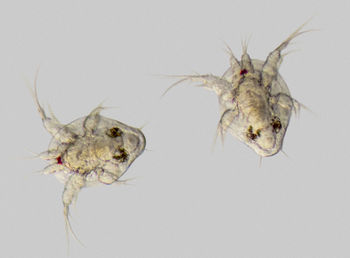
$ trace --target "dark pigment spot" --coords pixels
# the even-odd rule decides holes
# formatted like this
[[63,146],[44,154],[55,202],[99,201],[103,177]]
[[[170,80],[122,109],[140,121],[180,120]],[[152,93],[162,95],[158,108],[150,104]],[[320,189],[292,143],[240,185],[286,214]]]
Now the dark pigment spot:
[[112,157],[118,161],[123,162],[127,161],[129,156],[126,150],[122,147],[120,148],[119,149],[119,154],[117,155],[115,155]]
[[112,128],[107,131],[107,135],[113,138],[115,138],[120,136],[124,133],[117,127],[114,127]]
[[253,131],[253,127],[251,126],[249,126],[247,132],[246,131],[246,136],[250,139],[254,141],[259,137],[261,136],[261,129],[257,129],[255,133]]
[[276,116],[275,115],[272,119],[271,123],[270,123],[272,127],[274,132],[277,133],[279,132],[282,127],[282,125],[279,118]]
[[61,156],[60,156],[56,158],[57,162],[57,164],[62,164]]
[[245,69],[243,69],[240,71],[240,75],[244,75],[248,73],[249,72]]

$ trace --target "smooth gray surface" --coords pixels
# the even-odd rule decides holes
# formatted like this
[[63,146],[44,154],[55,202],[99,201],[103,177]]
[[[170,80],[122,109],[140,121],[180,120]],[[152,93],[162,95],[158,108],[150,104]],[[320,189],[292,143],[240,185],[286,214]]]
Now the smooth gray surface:
[[[148,139],[147,151],[135,161],[123,179],[136,177],[129,185],[104,186],[83,189],[72,212],[72,224],[86,248],[71,240],[70,257],[346,257],[350,257],[350,205],[349,142],[349,91],[350,39],[348,35],[350,1],[210,1],[140,1],[136,2],[100,1],[1,1],[0,8],[0,70],[1,160],[3,164],[0,175],[0,257],[66,257],[66,245],[61,198],[63,187],[54,177],[34,173],[47,165],[45,161],[27,158],[46,149],[51,138],[43,128],[25,81],[32,83],[36,69],[40,65],[38,84],[39,98],[44,105],[50,104],[58,118],[65,123],[85,115],[106,98],[105,105],[118,108],[104,111],[104,115],[135,126],[146,125],[143,131]],[[224,148],[218,142],[213,152],[211,146],[219,117],[217,99],[213,93],[186,83],[178,86],[160,100],[161,93],[175,80],[158,76],[164,74],[212,73],[219,75],[229,66],[223,42],[227,42],[239,58],[241,51],[241,40],[251,36],[248,51],[253,58],[264,59],[271,50],[311,16],[315,16],[306,28],[320,30],[298,37],[288,49],[297,50],[286,57],[281,68],[281,73],[295,98],[311,109],[314,114],[303,109],[299,118],[292,118],[283,147],[289,158],[281,154],[263,160],[260,168],[258,155],[228,134]]]

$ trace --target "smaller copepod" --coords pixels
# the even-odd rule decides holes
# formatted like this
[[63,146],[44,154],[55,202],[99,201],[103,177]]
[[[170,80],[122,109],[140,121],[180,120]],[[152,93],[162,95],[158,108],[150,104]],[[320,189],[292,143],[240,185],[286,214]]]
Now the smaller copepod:
[[62,195],[63,207],[66,228],[66,232],[70,231],[77,240],[77,238],[72,229],[69,219],[69,208],[72,202],[75,201],[80,190],[84,187],[94,185],[100,183],[109,185],[115,182],[126,172],[128,168],[139,155],[144,151],[146,142],[145,136],[140,129],[132,127],[115,120],[100,115],[100,111],[104,109],[101,105],[94,109],[86,116],[78,119],[66,125],[60,123],[51,111],[49,117],[40,104],[38,99],[36,83],[35,79],[33,95],[36,106],[46,129],[53,137],[49,145],[48,150],[40,154],[39,157],[48,161],[51,164],[44,168],[42,174],[54,174],[64,185],[64,190]]
[[218,124],[217,133],[221,135],[222,140],[227,131],[246,144],[262,157],[272,156],[279,152],[282,147],[284,137],[288,126],[292,111],[296,113],[299,111],[301,104],[292,97],[286,84],[279,73],[279,67],[283,59],[282,52],[295,37],[308,31],[301,31],[305,24],[303,24],[275,49],[269,54],[265,61],[251,59],[247,51],[247,43],[243,44],[242,55],[240,61],[235,57],[231,49],[227,47],[230,58],[230,66],[226,72],[220,77],[209,74],[205,75],[192,75],[176,76],[182,79],[168,88],[166,92],[176,85],[184,81],[188,80],[202,83],[199,85],[215,92],[218,96],[221,113],[221,117]]

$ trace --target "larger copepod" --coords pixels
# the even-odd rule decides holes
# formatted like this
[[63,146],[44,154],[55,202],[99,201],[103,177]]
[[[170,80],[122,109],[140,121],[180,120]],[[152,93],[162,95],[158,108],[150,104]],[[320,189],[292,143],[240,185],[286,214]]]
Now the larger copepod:
[[69,219],[69,208],[73,201],[75,201],[79,192],[83,187],[95,185],[100,183],[108,185],[118,181],[137,157],[144,151],[146,143],[145,137],[141,130],[127,125],[116,120],[101,116],[100,113],[103,107],[99,106],[92,110],[87,116],[79,118],[68,124],[61,124],[51,111],[49,117],[40,104],[38,99],[36,83],[35,79],[33,95],[36,106],[46,129],[53,137],[49,145],[48,150],[40,154],[39,157],[47,160],[50,164],[42,170],[42,174],[54,174],[64,185],[64,190],[62,195],[63,209],[67,234],[69,230],[78,241],[79,241],[72,229]]
[[230,58],[230,66],[226,72],[221,77],[210,74],[202,75],[193,75],[175,76],[181,79],[168,88],[166,92],[176,85],[184,81],[188,80],[202,83],[199,85],[215,92],[218,96],[221,113],[221,117],[218,124],[217,134],[221,136],[222,140],[227,131],[246,144],[262,157],[272,156],[279,152],[282,147],[284,138],[290,119],[292,111],[298,112],[300,108],[301,104],[292,97],[286,83],[279,73],[279,67],[282,62],[283,58],[282,52],[294,38],[308,31],[302,31],[303,24],[275,49],[269,54],[265,61],[255,59],[251,59],[247,51],[247,44],[243,44],[242,51],[243,53],[240,61],[235,57],[231,49],[227,47]]

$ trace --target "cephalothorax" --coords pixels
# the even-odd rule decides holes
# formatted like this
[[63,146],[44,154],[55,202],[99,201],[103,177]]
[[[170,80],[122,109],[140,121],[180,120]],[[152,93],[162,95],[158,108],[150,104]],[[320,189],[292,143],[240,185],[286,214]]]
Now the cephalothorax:
[[265,61],[251,59],[247,52],[247,44],[243,44],[242,56],[240,61],[234,56],[231,49],[227,47],[230,58],[230,66],[226,72],[220,77],[209,74],[205,75],[195,75],[175,76],[181,78],[181,80],[172,85],[168,90],[179,83],[188,80],[203,83],[199,85],[212,90],[218,95],[221,112],[221,117],[218,125],[218,129],[217,133],[221,135],[222,139],[227,131],[249,146],[259,155],[263,157],[267,156],[271,156],[277,153],[281,150],[285,134],[288,126],[292,111],[298,112],[301,104],[292,98],[287,85],[280,75],[278,70],[283,58],[282,52],[294,38],[307,31],[301,31],[304,25],[302,25],[275,49],[270,53]]
[[48,116],[40,104],[37,96],[36,79],[35,81],[33,95],[36,105],[43,122],[45,128],[53,137],[49,145],[48,150],[38,156],[49,161],[50,164],[42,171],[45,174],[54,174],[60,181],[64,183],[64,189],[62,197],[67,233],[69,229],[75,237],[69,222],[69,208],[71,204],[76,198],[81,188],[100,183],[107,184],[111,184],[118,181],[132,163],[145,149],[146,139],[140,129],[132,127],[115,120],[100,115],[100,111],[104,108],[100,105],[94,109],[86,116],[78,119],[66,125],[60,123],[52,113]]

